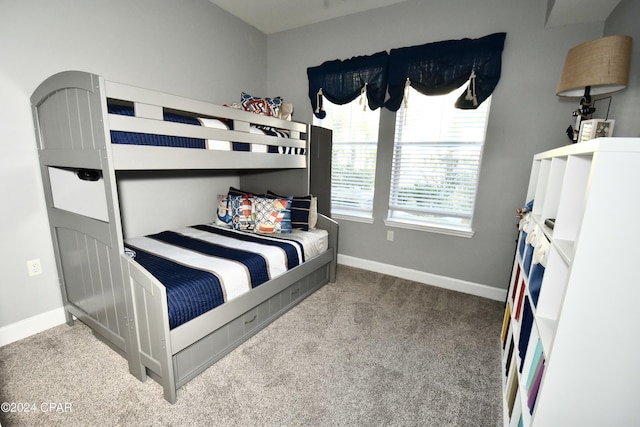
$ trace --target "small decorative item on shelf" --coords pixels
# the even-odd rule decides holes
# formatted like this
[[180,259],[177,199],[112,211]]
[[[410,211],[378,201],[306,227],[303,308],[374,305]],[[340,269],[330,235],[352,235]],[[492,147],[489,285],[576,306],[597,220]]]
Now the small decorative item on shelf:
[[524,207],[516,209],[517,217],[521,219],[528,213],[532,210],[533,206],[533,200],[529,202],[524,206]]
[[581,122],[580,129],[577,142],[582,142],[601,137],[608,137],[612,136],[615,120],[595,119],[590,120],[584,120]]

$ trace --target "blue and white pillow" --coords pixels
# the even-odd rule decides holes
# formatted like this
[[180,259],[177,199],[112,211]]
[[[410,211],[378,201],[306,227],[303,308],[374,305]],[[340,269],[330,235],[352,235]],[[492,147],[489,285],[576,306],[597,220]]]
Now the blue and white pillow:
[[254,231],[261,233],[291,233],[292,228],[291,221],[291,198],[274,198],[256,197],[253,199],[254,205]]
[[244,92],[241,93],[241,104],[244,110],[268,116],[278,116],[282,102],[282,98],[278,97],[274,98],[263,98],[255,97]]
[[235,230],[254,230],[254,215],[252,198],[243,196],[228,195],[228,208],[231,213],[231,227]]
[[223,195],[218,195],[217,200],[216,225],[231,225],[232,219],[232,213],[229,208],[228,199],[228,195],[227,194]]

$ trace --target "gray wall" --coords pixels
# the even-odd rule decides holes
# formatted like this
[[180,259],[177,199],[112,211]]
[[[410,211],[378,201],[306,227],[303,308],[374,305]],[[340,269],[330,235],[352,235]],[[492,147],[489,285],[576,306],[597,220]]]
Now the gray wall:
[[[50,75],[63,70],[75,69],[94,72],[112,80],[221,104],[239,100],[241,90],[260,94],[266,90],[266,36],[205,0],[96,0],[88,1],[66,0],[0,0],[0,151],[0,181],[2,195],[0,260],[2,273],[0,281],[0,328],[62,307],[38,164],[29,97],[38,84]],[[41,258],[43,275],[28,277],[26,260]],[[135,190],[136,184],[133,179],[130,186]]]
[[383,110],[377,171],[384,171],[386,176],[377,178],[373,225],[340,220],[339,254],[500,288],[507,288],[514,253],[516,234],[515,209],[523,205],[533,153],[568,144],[564,131],[573,121],[571,114],[579,101],[556,98],[555,91],[567,51],[574,45],[603,35],[604,22],[545,29],[546,1],[485,0],[475,2],[459,0],[415,0],[328,22],[276,34],[268,37],[269,93],[280,94],[294,103],[296,120],[310,120],[312,115],[307,93],[306,68],[333,59],[345,59],[389,49],[451,39],[475,38],[504,30],[507,34],[503,58],[502,77],[493,97],[474,220],[475,235],[472,239],[394,228],[394,242],[387,242],[384,221],[387,211],[389,174],[391,158],[393,115]]
[[[640,137],[640,93],[640,25],[638,25],[638,17],[640,17],[640,0],[623,0],[606,21],[604,35],[626,34],[633,37],[629,82],[627,89],[613,94],[611,108],[610,117],[616,120],[614,130],[618,136]],[[598,117],[604,117],[602,112],[597,112]],[[601,105],[606,108],[606,102],[602,101]]]

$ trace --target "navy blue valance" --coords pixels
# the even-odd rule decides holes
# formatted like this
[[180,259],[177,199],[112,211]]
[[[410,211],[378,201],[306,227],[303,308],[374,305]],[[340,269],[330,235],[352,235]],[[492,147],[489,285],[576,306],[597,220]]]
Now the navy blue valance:
[[389,57],[389,73],[388,86],[389,98],[385,103],[385,107],[392,111],[397,111],[401,106],[408,78],[411,86],[423,95],[444,95],[458,88],[469,80],[469,89],[456,101],[456,108],[465,109],[474,109],[490,96],[498,83],[501,73],[501,59],[506,33],[496,33],[482,38],[445,41],[391,50]]
[[388,57],[388,52],[380,52],[370,56],[361,56],[342,61],[338,60],[328,61],[316,67],[307,68],[307,73],[309,80],[309,96],[314,113],[320,120],[327,115],[322,108],[322,97],[326,97],[331,102],[338,105],[349,103],[365,92],[369,107],[372,111],[383,106],[387,89]]
[[383,106],[392,111],[397,111],[402,104],[406,87],[410,85],[419,92],[428,95],[441,95],[451,92],[469,81],[468,89],[456,102],[456,108],[465,109],[474,109],[490,96],[498,83],[501,73],[501,59],[506,33],[497,33],[477,39],[452,40],[390,50],[389,54],[383,51],[370,56],[355,57],[344,61],[336,60],[326,62],[319,66],[306,69],[309,79],[309,96],[314,113],[319,118],[323,119],[326,115],[322,108],[323,95],[332,103],[340,105],[351,102],[362,93],[366,93],[369,106],[372,110]]

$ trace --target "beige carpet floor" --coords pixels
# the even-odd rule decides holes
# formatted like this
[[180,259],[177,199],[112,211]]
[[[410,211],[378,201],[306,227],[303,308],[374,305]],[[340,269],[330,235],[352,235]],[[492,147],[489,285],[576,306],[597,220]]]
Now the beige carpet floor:
[[163,399],[161,387],[150,378],[144,384],[129,374],[125,360],[99,340],[79,321],[72,327],[62,325],[0,348],[0,402],[4,402],[0,416],[1,426],[410,426],[498,426],[502,424],[502,411],[499,339],[503,307],[502,303],[354,268],[339,266],[337,282],[325,286],[179,390],[177,403],[173,406]]

